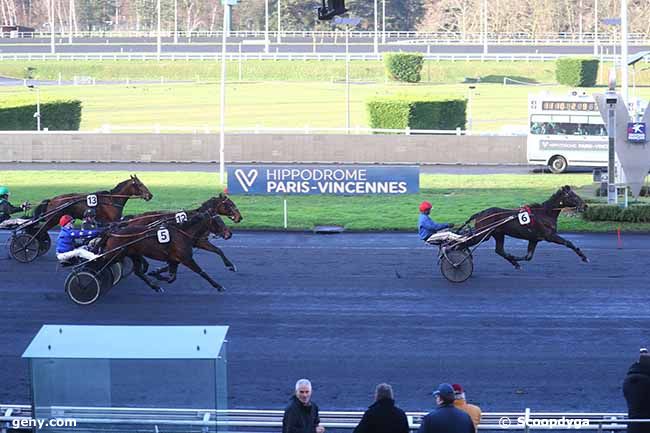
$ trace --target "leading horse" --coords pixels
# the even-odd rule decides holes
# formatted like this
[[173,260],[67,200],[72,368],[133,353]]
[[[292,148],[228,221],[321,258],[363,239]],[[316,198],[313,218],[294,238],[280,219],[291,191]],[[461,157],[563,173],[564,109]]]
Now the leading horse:
[[[557,219],[562,209],[574,209],[579,212],[583,211],[588,206],[567,184],[557,191],[546,201],[523,206],[518,209],[509,209],[493,207],[486,209],[471,216],[458,230],[458,234],[466,234],[467,231],[475,233],[485,231],[485,236],[475,236],[473,240],[466,243],[469,247],[483,241],[487,237],[493,237],[496,243],[495,252],[506,259],[516,268],[520,268],[519,261],[530,261],[533,257],[538,242],[546,241],[566,246],[574,251],[585,263],[589,260],[582,251],[571,242],[561,237],[557,232]],[[505,235],[520,239],[528,240],[527,254],[522,257],[513,256],[504,250]],[[469,229],[472,224],[474,229]]]

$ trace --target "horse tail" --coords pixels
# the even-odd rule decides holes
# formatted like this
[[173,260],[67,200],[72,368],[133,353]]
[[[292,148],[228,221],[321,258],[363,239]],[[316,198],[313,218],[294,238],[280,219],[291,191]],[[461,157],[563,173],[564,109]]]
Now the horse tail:
[[45,199],[36,207],[33,213],[33,218],[37,218],[44,214],[50,202],[50,199]]

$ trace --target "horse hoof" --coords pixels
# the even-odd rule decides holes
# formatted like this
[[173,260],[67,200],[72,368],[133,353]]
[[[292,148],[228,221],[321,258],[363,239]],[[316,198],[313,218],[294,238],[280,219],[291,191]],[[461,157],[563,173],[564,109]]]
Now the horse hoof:
[[217,287],[217,289],[220,293],[221,292],[225,291],[225,288],[222,286],[218,286],[220,287]]
[[230,266],[227,269],[232,272],[237,272],[237,268],[234,264]]
[[154,290],[157,293],[162,294],[166,291],[161,287],[155,287]]
[[585,257],[581,260],[585,263],[589,263],[591,261],[586,257]]
[[514,264],[514,268],[517,270],[520,270],[521,268],[521,266],[517,264],[515,266]]

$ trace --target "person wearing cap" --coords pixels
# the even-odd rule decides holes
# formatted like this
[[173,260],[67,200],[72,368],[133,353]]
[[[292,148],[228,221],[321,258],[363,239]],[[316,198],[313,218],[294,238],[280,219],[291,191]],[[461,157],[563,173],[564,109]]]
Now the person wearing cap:
[[[623,392],[628,408],[628,419],[650,419],[650,355],[646,348],[641,348],[640,353],[639,360],[631,365],[623,382]],[[650,433],[650,423],[629,423],[627,429],[628,433]]]
[[353,433],[409,433],[409,427],[407,418],[404,411],[395,405],[394,397],[392,388],[389,384],[381,383],[375,388],[375,401],[365,412],[360,422],[355,429]]
[[102,226],[98,223],[96,219],[96,212],[94,208],[89,208],[84,211],[82,224],[81,225],[82,230],[93,230]]
[[16,206],[12,205],[9,201],[9,197],[10,193],[9,188],[5,186],[0,186],[0,224],[5,223],[0,226],[5,226],[13,224],[20,223],[26,221],[25,219],[14,219],[10,220],[12,214],[31,208],[28,202],[21,203],[21,206]]
[[312,391],[312,387],[311,382],[307,379],[299,379],[295,385],[295,395],[291,397],[290,404],[286,407],[283,418],[282,433],[324,433],[325,428],[320,425],[319,410],[317,405],[311,401]]
[[476,431],[478,430],[478,426],[480,423],[482,412],[479,406],[472,404],[467,403],[465,394],[464,390],[460,384],[452,384],[452,387],[454,390],[455,397],[454,402],[454,406],[470,415]]
[[454,227],[454,224],[450,223],[437,223],[429,217],[433,205],[427,201],[423,201],[419,207],[420,213],[418,223],[418,228],[420,239],[429,242],[460,238],[461,236],[446,230]]
[[465,412],[455,407],[454,404],[455,397],[454,390],[450,384],[443,383],[433,392],[438,408],[425,416],[422,420],[418,433],[475,433],[474,425],[469,415]]
[[97,255],[88,250],[85,246],[75,247],[75,240],[80,239],[88,240],[99,236],[104,230],[74,230],[74,218],[69,215],[62,215],[59,220],[59,224],[61,228],[56,244],[56,249],[57,259],[61,262],[66,262],[73,258],[78,257],[87,260],[91,260],[97,257]]

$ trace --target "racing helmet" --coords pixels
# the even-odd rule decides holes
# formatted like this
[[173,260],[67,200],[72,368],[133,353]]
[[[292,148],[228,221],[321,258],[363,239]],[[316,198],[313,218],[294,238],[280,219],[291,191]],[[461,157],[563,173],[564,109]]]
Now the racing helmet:
[[0,186],[0,196],[7,195],[11,194],[10,193],[9,188],[5,186]]
[[96,216],[96,212],[94,208],[89,208],[85,210],[83,216],[84,218],[89,217],[94,217]]
[[66,215],[61,216],[59,220],[59,225],[62,227],[69,223],[69,222],[74,221],[74,218],[71,216],[66,214]]
[[424,212],[433,208],[431,203],[427,201],[423,201],[420,205],[419,208],[420,212]]

